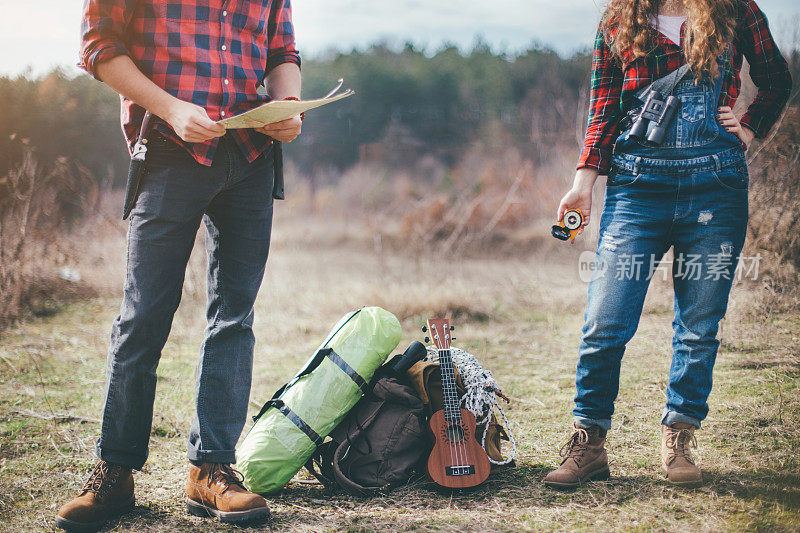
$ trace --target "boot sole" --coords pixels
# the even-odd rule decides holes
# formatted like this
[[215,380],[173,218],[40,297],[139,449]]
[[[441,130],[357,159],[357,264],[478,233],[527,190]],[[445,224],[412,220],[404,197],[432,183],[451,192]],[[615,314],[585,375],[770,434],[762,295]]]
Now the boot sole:
[[78,522],[67,519],[57,515],[55,519],[55,526],[60,529],[73,533],[92,533],[102,528],[108,521],[118,517],[134,509],[135,505],[135,498],[131,498],[131,500],[112,510],[108,517],[102,520],[94,522]]
[[213,517],[224,523],[240,523],[261,520],[268,520],[270,517],[270,512],[268,507],[258,508],[246,511],[230,512],[225,512],[205,505],[189,498],[186,498],[186,510],[190,515],[208,518]]
[[563,483],[551,481],[544,481],[545,485],[551,488],[559,490],[566,490],[575,489],[585,482],[590,481],[598,481],[610,479],[610,471],[608,467],[605,467],[586,476],[577,482],[575,483]]

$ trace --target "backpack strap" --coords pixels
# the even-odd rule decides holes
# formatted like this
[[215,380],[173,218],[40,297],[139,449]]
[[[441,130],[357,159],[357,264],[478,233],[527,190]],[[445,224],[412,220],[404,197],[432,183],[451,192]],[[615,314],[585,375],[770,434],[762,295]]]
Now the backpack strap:
[[[326,356],[328,356],[326,350],[332,350],[326,346],[340,330],[353,318],[360,313],[361,308],[344,316],[336,326],[335,325],[330,334],[320,346],[314,354],[306,363],[302,369],[290,380],[277,390],[273,395],[273,399],[280,397],[287,388],[291,386],[299,379],[315,370]],[[262,412],[266,409],[262,408]]]
[[[352,494],[361,495],[378,491],[384,487],[378,486],[364,486],[350,479],[341,468],[341,464],[351,447],[359,438],[376,420],[388,401],[372,395],[373,405],[370,411],[360,420],[347,419],[335,429],[334,443],[334,451],[330,458],[330,465],[334,480],[344,489]],[[373,388],[377,383],[380,379],[373,381]],[[370,447],[370,452],[372,452],[371,444],[367,443]],[[347,423],[347,428],[343,425]]]
[[324,438],[320,437],[307,423],[279,398],[274,398],[266,402],[258,414],[252,418],[256,422],[269,408],[274,407],[286,417],[312,441],[315,446],[319,446],[323,442]]
[[331,453],[329,449],[333,446],[338,446],[339,443],[335,441],[329,441],[324,443],[315,450],[304,466],[308,472],[314,476],[325,488],[332,488],[336,483],[329,463],[326,461],[326,457]]
[[349,442],[342,442],[335,450],[331,461],[334,477],[337,483],[345,490],[353,494],[375,493],[384,487],[379,486],[364,486],[354,481],[345,475],[341,468],[341,461],[347,453],[351,446]]
[[362,376],[340,356],[329,347],[319,351],[322,353],[322,357],[326,357],[337,366],[356,384],[363,394],[365,394],[371,389]]

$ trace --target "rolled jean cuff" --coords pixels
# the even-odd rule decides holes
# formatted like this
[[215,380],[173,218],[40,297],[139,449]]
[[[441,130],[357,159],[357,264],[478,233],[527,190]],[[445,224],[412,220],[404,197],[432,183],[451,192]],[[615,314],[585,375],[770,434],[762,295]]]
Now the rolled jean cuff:
[[665,408],[662,414],[662,418],[661,423],[664,425],[671,426],[675,423],[687,423],[692,425],[699,429],[701,426],[701,422],[699,419],[670,410]]
[[136,470],[141,470],[146,460],[146,457],[142,458],[141,456],[125,452],[103,449],[99,443],[96,443],[95,452],[97,457],[109,463],[119,465]]
[[235,450],[212,450],[208,451],[198,450],[190,448],[187,452],[187,458],[191,461],[198,463],[208,462],[211,463],[235,464],[236,460],[235,455]]
[[579,426],[587,429],[592,426],[597,426],[606,431],[611,430],[611,419],[590,419],[578,416],[574,416],[574,420],[575,424]]

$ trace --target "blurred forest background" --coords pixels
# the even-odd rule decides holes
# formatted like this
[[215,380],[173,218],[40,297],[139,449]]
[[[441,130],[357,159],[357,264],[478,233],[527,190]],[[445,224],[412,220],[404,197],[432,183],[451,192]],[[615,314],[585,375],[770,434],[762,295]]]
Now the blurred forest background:
[[[293,211],[332,217],[346,217],[366,227],[379,241],[401,246],[425,246],[435,240],[441,253],[505,252],[552,244],[546,232],[558,200],[570,183],[585,127],[588,101],[590,50],[563,57],[547,47],[536,47],[512,56],[496,52],[479,40],[469,52],[447,45],[431,56],[409,44],[400,48],[377,44],[364,50],[326,55],[304,61],[304,96],[322,96],[342,77],[357,96],[338,104],[309,113],[302,136],[286,150],[289,160],[288,193]],[[42,76],[0,77],[0,327],[27,313],[45,313],[71,276],[62,269],[76,253],[61,236],[80,223],[118,225],[119,189],[124,184],[128,159],[120,131],[118,97],[109,88],[85,75],[71,76],[58,69]],[[781,275],[790,277],[771,290],[783,291],[800,265],[799,214],[800,103],[795,90],[787,113],[771,137],[750,149],[753,219],[748,247],[769,252],[777,264],[793,265]],[[787,54],[795,80],[800,80],[800,54],[796,46]],[[754,89],[746,76],[740,107],[752,100]]]

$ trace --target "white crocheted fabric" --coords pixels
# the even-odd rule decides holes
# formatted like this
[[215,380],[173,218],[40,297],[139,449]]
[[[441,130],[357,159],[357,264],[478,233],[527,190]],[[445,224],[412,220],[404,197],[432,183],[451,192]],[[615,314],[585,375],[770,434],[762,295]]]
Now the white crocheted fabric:
[[[517,450],[516,443],[511,428],[510,422],[502,408],[497,402],[497,393],[502,391],[492,375],[491,371],[483,368],[473,355],[461,349],[451,346],[450,350],[453,363],[461,377],[465,387],[466,391],[461,400],[462,407],[472,413],[476,418],[478,425],[488,422],[496,407],[503,420],[512,448],[512,452],[508,458],[502,461],[496,461],[490,458],[490,462],[497,465],[507,464],[514,460]],[[435,346],[428,345],[426,360],[438,362],[438,352]],[[485,448],[486,430],[481,437],[481,445]]]

